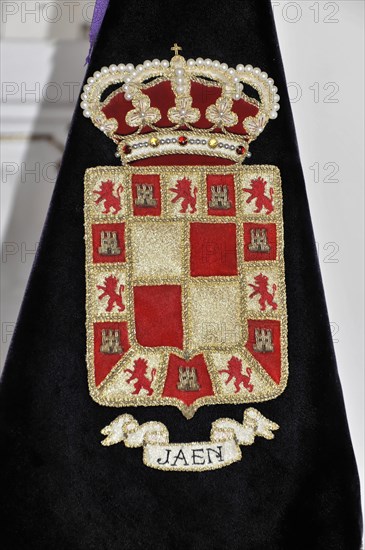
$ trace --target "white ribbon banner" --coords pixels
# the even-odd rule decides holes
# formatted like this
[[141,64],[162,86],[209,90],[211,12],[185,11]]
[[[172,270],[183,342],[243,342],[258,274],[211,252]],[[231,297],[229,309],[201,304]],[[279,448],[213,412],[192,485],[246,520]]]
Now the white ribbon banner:
[[147,422],[141,425],[137,421],[132,415],[126,414],[119,416],[100,432],[107,437],[102,441],[103,446],[108,446],[123,442],[126,447],[143,447],[143,461],[145,465],[156,469],[168,471],[199,471],[212,470],[224,467],[242,459],[241,446],[253,445],[255,437],[262,437],[269,440],[274,438],[274,431],[280,428],[277,424],[269,420],[253,407],[245,410],[242,424],[230,418],[222,418],[213,422],[209,442],[180,443],[170,443],[168,429],[164,424],[156,421]]

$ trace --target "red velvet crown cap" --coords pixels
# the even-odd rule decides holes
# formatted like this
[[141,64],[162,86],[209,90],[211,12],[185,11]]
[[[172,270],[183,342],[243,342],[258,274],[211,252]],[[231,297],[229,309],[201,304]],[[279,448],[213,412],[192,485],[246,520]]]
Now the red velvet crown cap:
[[[167,112],[175,103],[175,97],[170,82],[164,81],[144,90],[144,93],[150,98],[152,107],[157,107],[161,112],[161,118],[155,125],[160,128],[169,128],[174,126],[168,119]],[[127,114],[133,107],[131,101],[126,100],[122,91],[112,94],[105,100],[102,111],[108,119],[113,118],[117,120],[118,123],[117,134],[128,135],[134,133],[135,129],[128,125],[125,120]],[[196,82],[192,82],[191,87],[192,106],[198,108],[201,113],[201,117],[194,126],[198,129],[207,129],[211,127],[211,123],[207,119],[205,115],[206,109],[216,101],[221,96],[221,90],[216,86],[209,86]],[[259,111],[258,106],[246,99],[242,98],[233,102],[232,111],[236,113],[238,117],[238,123],[228,129],[230,132],[247,136],[247,132],[241,123],[248,117],[255,117]],[[141,133],[147,133],[152,130],[146,126],[141,131]],[[218,128],[214,131],[218,132]]]

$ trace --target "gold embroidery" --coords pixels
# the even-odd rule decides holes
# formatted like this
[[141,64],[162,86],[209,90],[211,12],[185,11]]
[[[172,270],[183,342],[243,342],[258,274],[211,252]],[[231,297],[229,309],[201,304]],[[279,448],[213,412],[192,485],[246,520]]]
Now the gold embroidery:
[[107,355],[119,353],[123,353],[123,349],[120,342],[120,331],[116,329],[115,330],[111,329],[102,329],[102,343],[99,349],[100,352]]
[[147,216],[141,219],[131,221],[130,229],[131,243],[131,255],[130,262],[132,266],[134,280],[150,280],[154,277],[163,277],[170,278],[171,282],[176,277],[178,282],[182,274],[182,265],[183,231],[182,224],[162,221],[158,223],[151,221]]
[[100,255],[105,256],[115,256],[121,254],[121,249],[119,245],[119,241],[117,233],[114,231],[101,231],[100,244],[98,251]]
[[201,387],[198,382],[197,369],[193,367],[187,367],[181,366],[183,367],[179,367],[179,381],[177,385],[177,389],[190,392],[198,391]]
[[228,196],[228,187],[224,185],[216,186],[211,186],[212,198],[209,203],[209,207],[213,209],[227,209],[227,210],[231,208],[231,202]]
[[241,290],[238,278],[232,278],[237,280],[213,282],[204,278],[200,280],[195,280],[191,283],[189,291],[190,311],[190,321],[189,332],[191,335],[191,344],[193,349],[231,349],[240,344],[242,337],[242,330],[240,318],[241,312],[241,299],[240,294]]
[[137,193],[137,197],[134,202],[135,206],[150,207],[155,207],[157,204],[157,199],[154,198],[154,189],[152,184],[136,184]]
[[263,353],[270,353],[274,351],[274,347],[272,339],[272,331],[269,329],[259,329],[255,328],[255,343],[253,346],[254,350]]
[[[136,406],[169,405],[177,406],[189,419],[200,406],[225,403],[249,403],[274,399],[285,389],[288,375],[287,348],[287,328],[283,248],[283,226],[281,206],[281,183],[279,170],[275,166],[219,167],[184,166],[180,167],[102,167],[88,169],[85,178],[85,214],[87,313],[87,361],[90,395],[100,404],[111,406]],[[136,338],[133,285],[162,285],[181,285],[182,292],[183,350],[170,346],[142,347]],[[189,228],[191,223],[233,224],[237,227],[236,236],[237,269],[228,275],[194,276],[190,275]],[[163,395],[169,357],[171,353],[185,361],[203,352],[214,393],[200,397],[190,406],[185,405],[180,399]],[[127,322],[130,347],[100,384],[96,387],[94,375],[94,322]],[[161,187],[161,216],[139,216],[133,213],[133,201],[131,179],[133,174],[159,174]],[[274,260],[245,261],[244,256],[244,224],[276,224],[277,256]],[[211,174],[232,175],[234,179],[236,215],[218,216],[208,213],[207,177]],[[254,350],[269,355],[273,335],[265,325],[266,321],[280,321],[281,381],[274,380],[244,345],[248,338],[248,319],[256,319]],[[107,250],[125,249],[125,261],[93,263],[92,224],[125,224],[125,243],[115,241],[113,233],[100,233]],[[274,210],[268,214],[263,210],[256,213],[247,202],[249,182],[261,176],[274,190]],[[113,181],[113,190],[120,188],[120,210],[110,211],[95,204],[102,181]],[[196,190],[195,213],[191,207],[182,212],[181,201],[171,203],[175,195],[171,190],[184,178],[192,182],[191,191]],[[135,393],[135,383],[129,380],[137,359],[146,360],[146,378],[150,381],[151,395],[142,387]],[[109,295],[99,299],[107,277],[115,277],[117,288],[124,287],[121,291],[123,310],[115,300],[107,312]],[[247,368],[251,369],[250,382],[240,384],[237,392],[234,380],[228,381],[227,366],[232,357],[238,358],[236,365],[242,364],[241,375],[247,377]],[[250,298],[259,275],[267,277],[267,286]],[[278,306],[273,307],[267,294],[263,309],[260,304],[261,293],[273,294],[273,284],[275,288],[273,300]],[[213,241],[213,249],[207,255],[221,254]],[[108,333],[105,338],[110,339],[113,335]],[[114,331],[115,346],[118,339]]]
[[264,227],[260,229],[250,229],[250,243],[248,248],[252,252],[263,252],[265,253],[270,252],[271,247],[268,243],[268,238],[267,231]]

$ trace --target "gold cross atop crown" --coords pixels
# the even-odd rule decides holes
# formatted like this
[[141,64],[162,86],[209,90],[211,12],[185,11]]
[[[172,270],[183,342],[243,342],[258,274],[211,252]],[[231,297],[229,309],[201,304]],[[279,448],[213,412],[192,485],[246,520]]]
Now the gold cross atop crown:
[[179,51],[183,50],[182,49],[182,47],[178,46],[177,43],[174,43],[173,47],[171,47],[171,51],[174,51],[176,57],[177,56],[179,55]]

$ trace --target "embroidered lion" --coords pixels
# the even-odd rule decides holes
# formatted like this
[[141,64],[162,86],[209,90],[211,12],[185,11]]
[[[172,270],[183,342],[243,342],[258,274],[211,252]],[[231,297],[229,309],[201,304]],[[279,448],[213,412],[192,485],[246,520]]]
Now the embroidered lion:
[[197,192],[197,187],[194,187],[194,190],[192,192],[192,182],[188,179],[184,177],[183,179],[177,181],[177,185],[173,188],[168,189],[176,194],[171,202],[175,203],[181,199],[182,199],[180,213],[187,213],[189,207],[192,213],[196,212]]
[[266,311],[266,305],[270,306],[274,311],[278,308],[277,304],[274,300],[275,294],[277,287],[274,283],[272,286],[272,292],[270,293],[268,289],[268,277],[261,273],[255,277],[254,280],[256,284],[249,283],[249,287],[253,288],[253,292],[249,296],[250,299],[258,295],[260,296],[259,303],[261,311]]
[[256,208],[255,213],[260,213],[264,209],[266,210],[266,214],[270,214],[274,210],[273,203],[273,197],[274,191],[271,186],[269,192],[269,198],[265,194],[265,189],[267,182],[263,178],[259,177],[257,179],[251,180],[251,188],[243,188],[243,192],[244,191],[250,194],[250,195],[246,201],[249,205],[254,199]]
[[124,371],[130,373],[131,376],[127,379],[127,383],[130,383],[134,381],[134,392],[133,390],[132,395],[139,394],[142,389],[146,390],[149,396],[153,394],[153,390],[151,386],[155,377],[156,373],[156,369],[152,369],[150,379],[146,376],[148,366],[147,359],[139,358],[134,361],[133,369],[127,369]]
[[118,290],[118,280],[115,276],[111,275],[104,279],[104,285],[97,285],[97,289],[103,291],[98,297],[100,301],[107,296],[108,298],[108,303],[106,309],[107,312],[111,312],[115,306],[119,308],[119,312],[124,311],[125,307],[123,300],[122,292],[124,291],[124,285],[120,285]]
[[111,210],[114,210],[114,214],[117,214],[121,209],[121,194],[123,190],[122,185],[119,185],[116,190],[116,196],[114,193],[114,183],[110,180],[106,180],[108,181],[101,182],[100,189],[92,192],[99,196],[95,199],[95,203],[98,204],[104,200],[104,209],[103,214],[107,214],[111,213]]
[[225,373],[229,375],[225,382],[227,386],[231,380],[234,380],[235,393],[239,393],[241,384],[251,393],[253,391],[254,387],[251,382],[252,369],[248,367],[246,369],[246,374],[242,374],[242,360],[234,356],[228,361],[227,368],[219,371],[220,374]]

